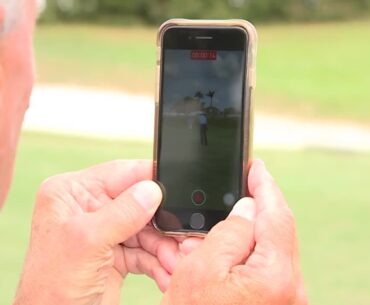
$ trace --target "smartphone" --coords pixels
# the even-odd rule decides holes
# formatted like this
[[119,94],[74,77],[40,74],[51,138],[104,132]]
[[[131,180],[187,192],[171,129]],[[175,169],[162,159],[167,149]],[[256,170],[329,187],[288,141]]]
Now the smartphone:
[[252,91],[255,86],[255,61],[257,37],[255,29],[249,22],[241,20],[231,20],[217,21],[173,19],[163,23],[158,32],[157,80],[154,151],[154,178],[160,185],[164,195],[163,202],[153,218],[153,226],[166,235],[186,235],[197,236],[206,234],[214,225],[226,218],[235,203],[248,194],[247,185],[248,166],[252,144]]

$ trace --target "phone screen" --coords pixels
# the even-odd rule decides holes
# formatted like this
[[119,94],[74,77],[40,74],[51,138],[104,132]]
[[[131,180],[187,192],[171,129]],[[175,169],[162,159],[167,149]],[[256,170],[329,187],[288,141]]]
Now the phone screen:
[[244,89],[245,77],[247,36],[245,32],[237,28],[196,29],[192,28],[171,28],[165,32],[163,40],[162,57],[162,65],[158,143],[157,178],[164,188],[166,196],[163,203],[156,216],[156,223],[163,231],[209,231],[211,227],[227,216],[232,207],[241,196],[243,159]]

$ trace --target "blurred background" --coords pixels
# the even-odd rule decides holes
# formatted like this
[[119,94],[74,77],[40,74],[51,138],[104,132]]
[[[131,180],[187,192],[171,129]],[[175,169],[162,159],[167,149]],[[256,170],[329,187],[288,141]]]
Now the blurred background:
[[[20,145],[13,188],[0,222],[0,305],[10,304],[15,291],[27,245],[34,199],[39,183],[48,176],[119,158],[152,158],[153,102],[155,82],[155,52],[156,28],[166,19],[175,17],[196,18],[241,18],[253,21],[259,34],[257,69],[257,85],[255,96],[256,123],[254,156],[263,159],[281,186],[296,216],[299,234],[303,272],[312,305],[370,305],[370,299],[370,19],[370,0],[203,0],[39,0],[40,16],[35,36],[37,80]],[[121,302],[138,305],[159,304],[161,295],[150,280],[140,276],[130,276],[126,281]]]

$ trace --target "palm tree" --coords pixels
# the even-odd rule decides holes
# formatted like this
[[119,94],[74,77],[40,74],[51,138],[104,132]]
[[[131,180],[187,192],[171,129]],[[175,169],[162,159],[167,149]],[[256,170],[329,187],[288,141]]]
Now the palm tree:
[[211,90],[205,95],[209,97],[210,97],[211,101],[210,106],[211,108],[213,103],[213,98],[215,94],[215,91],[211,91]]
[[203,98],[204,98],[204,94],[200,91],[197,91],[194,96],[195,97],[199,99],[199,100]]

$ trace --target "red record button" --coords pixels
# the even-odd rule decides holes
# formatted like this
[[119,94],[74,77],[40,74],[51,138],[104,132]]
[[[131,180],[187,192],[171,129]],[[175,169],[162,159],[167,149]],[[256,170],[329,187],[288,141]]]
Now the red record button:
[[206,200],[206,195],[204,191],[202,190],[195,190],[192,192],[191,199],[193,203],[194,204],[199,206],[204,204]]

